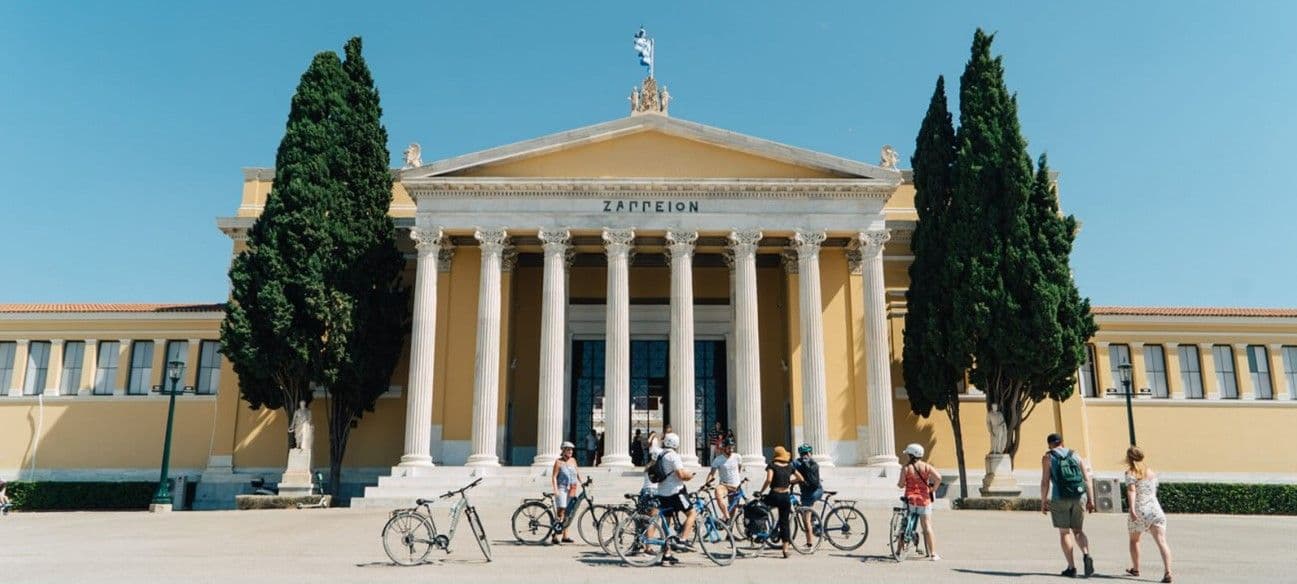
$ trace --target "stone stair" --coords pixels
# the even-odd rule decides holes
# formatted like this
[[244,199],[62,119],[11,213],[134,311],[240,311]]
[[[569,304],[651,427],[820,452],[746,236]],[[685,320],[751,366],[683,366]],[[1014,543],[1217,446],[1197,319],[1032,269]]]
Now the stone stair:
[[[539,497],[550,489],[549,468],[440,466],[425,468],[393,467],[391,475],[379,478],[378,485],[366,487],[363,497],[352,498],[352,508],[388,509],[412,506],[417,498],[429,498],[463,487],[479,477],[483,479],[482,483],[468,492],[469,498],[478,505],[504,505],[515,504],[525,498]],[[826,488],[838,491],[838,498],[857,500],[860,507],[889,508],[898,501],[900,492],[895,485],[897,471],[871,467],[823,467],[821,472]],[[615,503],[623,501],[623,493],[637,493],[642,485],[643,469],[581,468],[581,476],[594,479],[588,491],[597,503]],[[745,473],[749,480],[747,487],[749,494],[761,485],[765,475],[759,470]],[[695,489],[701,484],[707,469],[701,468],[698,476],[688,484]],[[949,502],[939,499],[937,505],[945,508]]]

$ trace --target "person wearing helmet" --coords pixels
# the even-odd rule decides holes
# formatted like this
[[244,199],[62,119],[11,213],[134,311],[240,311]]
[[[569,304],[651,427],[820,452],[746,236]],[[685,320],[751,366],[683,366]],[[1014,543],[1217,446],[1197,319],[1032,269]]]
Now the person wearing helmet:
[[[655,463],[664,477],[658,484],[659,512],[671,515],[683,511],[686,515],[678,538],[674,543],[687,549],[691,547],[696,511],[690,501],[684,483],[694,477],[693,473],[685,469],[680,455],[677,451],[680,445],[680,437],[674,433],[667,433],[662,440],[662,451]],[[674,564],[678,561],[671,553],[672,546],[668,546],[661,562]]]
[[719,473],[719,480],[715,491],[717,500],[724,503],[717,505],[722,521],[728,523],[730,519],[730,507],[734,505],[742,479],[742,472],[741,457],[734,452],[735,442],[732,438],[724,438],[720,445],[720,450],[712,460],[706,481],[711,482]]
[[802,478],[799,487],[801,495],[800,506],[808,509],[800,514],[807,548],[813,547],[813,531],[811,527],[811,513],[810,508],[823,497],[824,491],[822,486],[818,464],[811,456],[813,449],[809,443],[803,443],[797,447],[798,458],[792,463],[794,468]]
[[[555,461],[551,474],[551,478],[558,521],[563,522],[566,516],[571,510],[568,509],[569,502],[575,495],[580,481],[577,462],[574,455],[575,446],[572,442],[564,441],[561,445],[561,456]],[[568,528],[564,528],[561,537],[556,533],[552,535],[551,543],[555,544],[564,543],[573,543],[574,539],[570,538]]]
[[942,558],[936,553],[934,533],[932,526],[932,503],[937,487],[941,484],[942,476],[933,466],[922,460],[925,454],[923,446],[912,442],[904,450],[907,459],[897,483],[898,488],[904,488],[904,497],[911,513],[919,516],[929,561],[937,561]]

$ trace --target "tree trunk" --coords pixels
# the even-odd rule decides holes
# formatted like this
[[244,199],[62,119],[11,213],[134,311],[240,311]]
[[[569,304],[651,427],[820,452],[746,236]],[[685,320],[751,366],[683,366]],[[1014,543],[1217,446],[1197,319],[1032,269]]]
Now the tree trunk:
[[350,435],[352,417],[343,400],[329,399],[329,407],[329,467],[329,491],[336,501],[340,494],[341,467]]
[[947,407],[946,412],[951,422],[954,435],[958,470],[960,485],[960,497],[964,499],[968,498],[966,466],[965,456],[962,433],[962,428],[960,414],[960,405],[958,395],[954,395],[953,398]]

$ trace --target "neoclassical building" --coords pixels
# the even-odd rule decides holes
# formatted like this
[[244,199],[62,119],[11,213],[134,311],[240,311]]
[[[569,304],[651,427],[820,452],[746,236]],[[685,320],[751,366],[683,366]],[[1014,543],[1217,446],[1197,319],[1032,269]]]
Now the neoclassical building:
[[[950,427],[943,413],[923,420],[910,413],[900,366],[910,236],[917,220],[908,172],[798,148],[671,117],[659,103],[645,101],[624,118],[395,171],[392,208],[408,260],[405,277],[412,289],[411,331],[389,391],[353,433],[344,474],[350,483],[388,485],[449,469],[505,476],[531,476],[550,465],[562,440],[573,440],[585,460],[587,440],[602,434],[602,463],[613,472],[633,465],[632,436],[673,426],[689,463],[705,458],[711,428],[733,429],[746,464],[759,466],[774,446],[806,442],[842,476],[879,476],[895,466],[899,444],[923,442],[940,468],[955,466]],[[273,478],[286,462],[285,420],[279,413],[251,410],[239,398],[236,377],[219,353],[220,305],[0,305],[0,432],[9,448],[0,453],[0,477],[148,479],[156,472],[165,400],[151,393],[169,360],[184,360],[193,394],[180,399],[173,469],[211,486],[206,505],[219,506],[252,475]],[[1120,361],[1133,363],[1135,389],[1150,388],[1134,405],[1141,444],[1158,453],[1161,469],[1193,478],[1297,480],[1297,455],[1285,449],[1264,455],[1244,445],[1297,442],[1297,310],[1122,308],[1095,309],[1100,329],[1072,400],[1042,403],[1027,422],[1020,468],[1033,473],[1036,436],[1060,430],[1104,472],[1114,472],[1127,440],[1125,400],[1110,395]],[[246,169],[236,214],[216,220],[238,254],[272,187],[274,169]],[[969,387],[963,412],[970,470],[978,471],[987,446],[981,395]],[[316,432],[315,465],[327,465],[327,430]]]

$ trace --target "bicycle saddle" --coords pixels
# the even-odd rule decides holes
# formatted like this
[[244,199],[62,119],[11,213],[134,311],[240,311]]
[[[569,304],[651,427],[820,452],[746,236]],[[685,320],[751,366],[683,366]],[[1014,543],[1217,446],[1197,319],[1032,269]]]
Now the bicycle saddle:
[[434,500],[431,500],[419,498],[420,499],[416,499],[416,505],[422,506],[423,505],[431,504],[435,502]]
[[625,499],[633,501],[638,501],[639,497],[639,494],[635,494],[628,493],[624,494]]
[[838,491],[826,491],[828,490],[824,491],[824,496],[827,497],[832,497],[838,494]]

